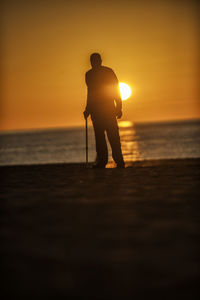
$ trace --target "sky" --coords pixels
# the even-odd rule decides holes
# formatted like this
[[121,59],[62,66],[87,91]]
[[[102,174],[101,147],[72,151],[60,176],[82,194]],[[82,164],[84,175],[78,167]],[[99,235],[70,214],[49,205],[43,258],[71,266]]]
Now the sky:
[[107,0],[95,1],[75,0],[71,1],[63,0],[44,0],[24,1],[4,0],[1,5],[1,55],[0,130],[7,130],[77,126],[84,124],[83,113],[86,102],[85,72],[90,68],[89,57],[92,52],[99,52],[103,60],[103,65],[110,67],[114,70],[120,82],[128,83],[132,89],[132,97],[123,102],[123,120],[129,120],[135,122],[161,121],[200,118],[199,57],[200,50],[199,35],[199,6],[198,1],[188,0],[153,0],[149,1],[145,0],[136,1],[132,0]]

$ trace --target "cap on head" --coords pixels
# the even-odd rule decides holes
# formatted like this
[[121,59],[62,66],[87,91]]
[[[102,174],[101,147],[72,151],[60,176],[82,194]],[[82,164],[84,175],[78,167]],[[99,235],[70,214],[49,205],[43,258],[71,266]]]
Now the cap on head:
[[101,66],[102,62],[101,55],[98,53],[92,53],[90,57],[90,60],[92,67],[97,67]]

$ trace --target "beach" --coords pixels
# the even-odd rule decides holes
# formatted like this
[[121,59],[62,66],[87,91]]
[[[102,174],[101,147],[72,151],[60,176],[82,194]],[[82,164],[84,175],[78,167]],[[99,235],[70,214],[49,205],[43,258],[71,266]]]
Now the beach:
[[34,297],[54,297],[63,296],[67,299],[147,299],[151,296],[157,299],[198,299],[198,281],[200,274],[200,265],[199,256],[200,250],[199,233],[200,217],[199,213],[200,205],[200,180],[200,159],[174,159],[172,160],[155,160],[131,162],[126,162],[126,169],[117,169],[110,163],[106,169],[96,169],[86,168],[84,164],[57,164],[13,166],[0,166],[1,182],[1,229],[0,233],[1,271],[3,278],[1,292],[16,298],[21,296]]

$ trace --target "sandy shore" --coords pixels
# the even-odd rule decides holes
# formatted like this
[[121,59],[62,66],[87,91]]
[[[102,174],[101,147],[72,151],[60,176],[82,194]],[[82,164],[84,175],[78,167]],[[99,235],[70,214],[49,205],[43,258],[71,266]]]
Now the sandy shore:
[[1,272],[3,276],[1,291],[16,298],[20,296],[36,299],[41,296],[53,297],[64,296],[68,299],[148,299],[152,296],[156,299],[197,299],[198,286],[197,281],[200,276],[200,263],[199,259],[200,247],[199,236],[200,210],[200,159],[149,161],[145,162],[127,163],[127,169],[118,169],[110,168],[103,170],[85,169],[82,164],[68,164],[28,166],[0,167],[1,179],[0,209],[1,213],[0,249],[1,259]]

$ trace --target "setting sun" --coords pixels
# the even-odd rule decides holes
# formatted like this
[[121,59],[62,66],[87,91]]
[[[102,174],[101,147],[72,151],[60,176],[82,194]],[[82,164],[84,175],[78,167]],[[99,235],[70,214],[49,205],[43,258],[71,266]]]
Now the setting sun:
[[120,82],[119,85],[120,92],[122,100],[126,100],[130,97],[132,92],[131,93],[131,89],[129,85],[125,83]]

